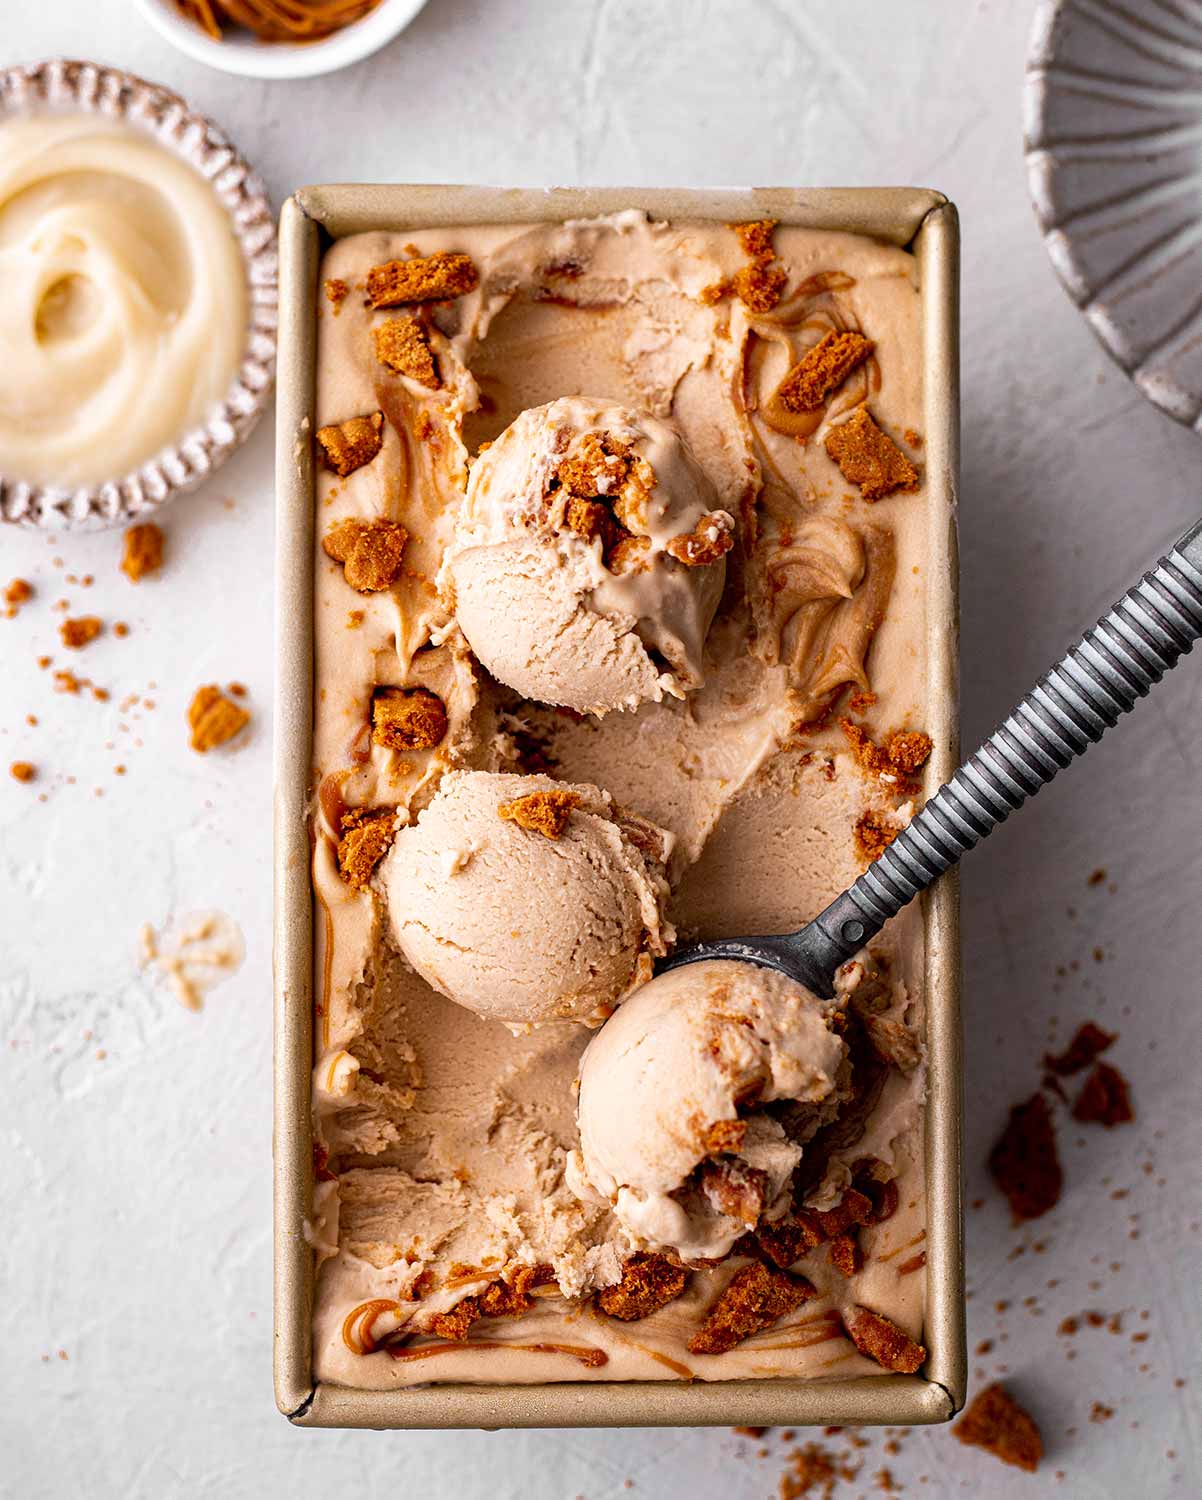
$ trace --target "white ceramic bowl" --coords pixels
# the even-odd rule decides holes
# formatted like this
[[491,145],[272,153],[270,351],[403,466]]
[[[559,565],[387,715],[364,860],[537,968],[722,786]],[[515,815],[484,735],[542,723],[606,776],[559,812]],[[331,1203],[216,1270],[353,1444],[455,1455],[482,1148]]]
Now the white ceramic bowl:
[[1102,343],[1145,396],[1176,419],[1202,432],[1202,11],[1198,0],[1038,0],[1028,61],[1025,106],[1025,149],[1030,190],[1052,265]]
[[270,79],[298,79],[319,75],[350,65],[376,52],[404,29],[425,4],[427,0],[384,0],[362,19],[320,41],[302,44],[264,43],[242,35],[230,35],[217,42],[181,14],[172,0],[137,0],[141,10],[158,32],[187,56],[218,69],[238,75]]

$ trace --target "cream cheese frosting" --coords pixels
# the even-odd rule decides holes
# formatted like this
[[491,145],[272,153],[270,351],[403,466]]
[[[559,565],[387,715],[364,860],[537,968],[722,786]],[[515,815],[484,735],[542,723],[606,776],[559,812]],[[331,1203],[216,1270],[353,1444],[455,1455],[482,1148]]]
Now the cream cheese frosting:
[[122,477],[186,435],[224,396],[239,366],[246,335],[248,306],[245,268],[229,217],[211,185],[188,163],[131,126],[89,114],[41,113],[0,123],[0,275],[6,292],[0,304],[0,470],[7,478],[76,488]]

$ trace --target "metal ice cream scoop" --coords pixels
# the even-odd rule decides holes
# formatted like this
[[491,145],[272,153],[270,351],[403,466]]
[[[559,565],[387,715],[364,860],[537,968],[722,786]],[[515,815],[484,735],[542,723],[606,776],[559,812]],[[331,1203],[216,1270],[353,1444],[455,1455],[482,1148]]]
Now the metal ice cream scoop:
[[682,947],[661,965],[665,969],[709,959],[741,960],[780,970],[820,997],[832,997],[835,972],[882,929],[883,925],[1096,741],[1202,638],[1202,523],[1198,523],[1072,647],[969,760],[933,796],[870,868],[805,927],[790,934],[718,939]]

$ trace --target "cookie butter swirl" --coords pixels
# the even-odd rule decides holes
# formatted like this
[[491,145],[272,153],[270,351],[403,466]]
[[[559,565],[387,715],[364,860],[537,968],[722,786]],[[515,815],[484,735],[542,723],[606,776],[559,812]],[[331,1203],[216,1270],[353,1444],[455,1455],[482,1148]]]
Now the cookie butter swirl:
[[77,486],[118,478],[146,461],[202,421],[223,395],[238,367],[247,325],[247,288],[241,256],[228,216],[211,186],[187,163],[131,127],[74,114],[33,116],[0,125],[0,278],[6,291],[0,307],[0,473],[33,482]]

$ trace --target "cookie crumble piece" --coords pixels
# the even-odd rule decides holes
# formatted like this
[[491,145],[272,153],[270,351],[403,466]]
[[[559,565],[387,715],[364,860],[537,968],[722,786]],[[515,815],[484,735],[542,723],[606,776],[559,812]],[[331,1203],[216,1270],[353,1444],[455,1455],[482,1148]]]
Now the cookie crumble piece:
[[536,1287],[553,1283],[555,1278],[551,1267],[544,1265],[520,1266],[511,1280],[499,1279],[491,1283],[479,1293],[464,1298],[447,1312],[433,1315],[428,1322],[426,1331],[453,1342],[466,1341],[470,1327],[481,1318],[519,1316],[530,1309],[534,1302],[531,1292]]
[[616,1284],[605,1288],[597,1294],[597,1304],[607,1316],[623,1321],[637,1321],[647,1317],[681,1295],[687,1286],[688,1271],[661,1255],[639,1252],[623,1261],[621,1280]]
[[885,1368],[897,1373],[913,1374],[918,1371],[926,1357],[926,1349],[913,1340],[890,1319],[865,1307],[856,1305],[845,1323],[848,1335],[859,1352]]
[[350,286],[345,280],[338,278],[325,279],[323,287],[324,294],[333,307],[335,314],[339,312],[342,304],[351,291]]
[[365,593],[381,591],[390,587],[400,574],[409,532],[398,523],[382,519],[365,520],[357,518],[348,518],[334,523],[321,542],[323,551],[333,560],[342,564],[346,581],[356,592]]
[[1063,1180],[1050,1108],[1043,1094],[1038,1093],[1011,1109],[1006,1129],[990,1153],[988,1164],[996,1183],[1008,1200],[1015,1222],[1037,1218],[1045,1214],[1060,1200]]
[[1120,1124],[1132,1122],[1135,1117],[1126,1079],[1117,1069],[1106,1063],[1098,1062],[1087,1078],[1072,1108],[1072,1118],[1083,1123],[1098,1123],[1108,1129]]
[[438,389],[441,385],[427,329],[414,316],[389,319],[372,331],[377,361],[396,374],[408,376],[429,389]]
[[1043,1455],[1043,1443],[1038,1425],[1001,1384],[994,1383],[978,1393],[952,1430],[953,1435],[964,1444],[981,1448],[1004,1462],[1029,1472],[1035,1472]]
[[444,704],[436,695],[423,688],[410,689],[382,688],[375,693],[372,704],[372,740],[387,749],[408,751],[429,749],[439,744],[447,732],[448,720]]
[[497,811],[502,819],[551,839],[557,839],[562,836],[568,824],[571,812],[580,805],[580,795],[572,790],[546,789],[537,791],[499,805]]
[[250,721],[250,713],[224,694],[215,683],[197,688],[187,712],[187,718],[191,733],[190,747],[199,753],[205,753],[232,740]]
[[132,582],[137,583],[146,575],[158,571],[162,564],[164,548],[164,534],[156,524],[149,522],[129,528],[124,535],[124,546],[121,569]]
[[64,646],[71,649],[81,649],[99,636],[103,630],[103,622],[96,616],[84,616],[65,619],[60,623],[60,636]]
[[33,598],[34,590],[32,586],[27,580],[22,578],[14,578],[4,589],[3,600],[6,607],[5,613],[8,618],[15,618],[21,606]]
[[701,567],[711,565],[725,555],[734,545],[733,520],[725,511],[714,511],[701,516],[693,531],[670,539],[664,548],[670,555],[688,567]]
[[840,1274],[846,1278],[850,1278],[862,1269],[864,1262],[863,1251],[855,1231],[848,1231],[831,1239],[829,1243],[829,1255],[831,1263]]
[[919,476],[913,464],[872,418],[866,407],[860,406],[849,419],[830,431],[825,440],[826,453],[838,466],[845,479],[859,487],[861,495],[866,501],[876,501],[896,491],[912,492],[918,488]]
[[745,254],[751,261],[775,259],[775,252],[772,245],[772,237],[778,221],[771,219],[731,223],[726,226],[735,233]]
[[458,252],[438,251],[427,257],[416,257],[406,260],[393,260],[371,268],[367,276],[367,294],[371,306],[378,309],[413,302],[453,299],[474,290],[479,282],[479,272],[468,255]]
[[727,1157],[703,1162],[697,1169],[696,1180],[702,1192],[718,1213],[737,1220],[749,1228],[754,1228],[764,1211],[767,1176],[765,1172],[750,1166],[736,1157]]
[[317,430],[317,438],[325,465],[343,479],[372,461],[380,451],[383,441],[383,415],[378,411],[372,414],[353,417],[339,424],[328,425]]
[[731,289],[753,313],[766,313],[772,311],[780,302],[789,277],[783,266],[770,262],[754,262],[735,271],[731,279]]
[[1049,1053],[1044,1055],[1044,1066],[1050,1071],[1061,1076],[1067,1076],[1080,1071],[1094,1062],[1099,1055],[1110,1047],[1117,1038],[1117,1034],[1107,1032],[1092,1021],[1086,1021],[1078,1029],[1065,1051],[1055,1056]]
[[789,370],[776,391],[776,397],[787,410],[793,413],[817,410],[874,351],[875,343],[856,331],[831,331],[809,350],[798,363]]
[[340,823],[340,837],[337,848],[337,859],[340,872],[352,889],[365,890],[377,866],[391,844],[394,832],[395,807],[383,807],[368,809],[354,809],[343,814]]
[[11,777],[21,783],[29,783],[36,779],[37,772],[35,767],[32,763],[25,761],[15,761],[10,764],[9,770]]
[[902,831],[901,826],[890,821],[887,815],[870,808],[863,812],[854,824],[853,835],[856,852],[862,861],[870,863],[877,860]]
[[925,766],[934,747],[931,738],[923,732],[895,730],[888,734],[883,745],[877,745],[865,728],[844,716],[839,722],[856,762],[865,774],[876,778],[898,795],[907,796],[919,791],[919,783],[912,778]]
[[757,1261],[737,1271],[710,1309],[703,1324],[689,1340],[687,1346],[690,1353],[715,1355],[725,1353],[755,1333],[767,1328],[817,1295],[815,1287],[804,1278],[790,1275]]

